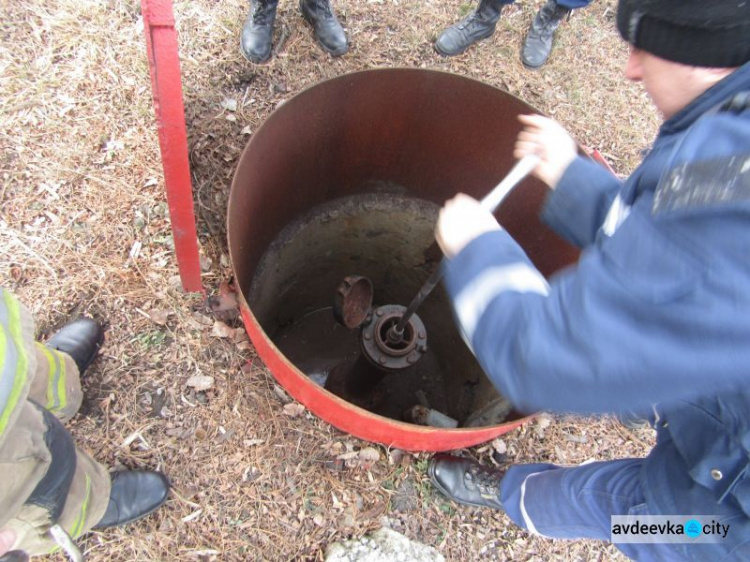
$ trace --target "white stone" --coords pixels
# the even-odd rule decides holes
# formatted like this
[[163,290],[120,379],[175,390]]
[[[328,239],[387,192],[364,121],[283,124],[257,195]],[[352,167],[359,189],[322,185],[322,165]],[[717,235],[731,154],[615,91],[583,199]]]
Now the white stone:
[[383,527],[368,537],[363,537],[358,540],[352,540],[335,543],[329,546],[326,552],[325,562],[392,562],[397,561],[422,562],[445,562],[444,557],[434,548],[411,540],[396,531]]

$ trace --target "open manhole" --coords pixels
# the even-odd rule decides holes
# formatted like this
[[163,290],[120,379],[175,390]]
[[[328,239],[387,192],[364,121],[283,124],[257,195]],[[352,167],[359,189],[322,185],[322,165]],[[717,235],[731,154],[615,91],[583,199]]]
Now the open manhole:
[[[411,450],[447,450],[473,445],[512,429],[524,420],[492,386],[459,334],[444,290],[440,286],[423,302],[402,341],[388,342],[387,331],[426,280],[442,256],[434,243],[434,226],[440,204],[460,190],[481,199],[513,166],[512,147],[519,128],[516,115],[535,111],[512,95],[479,82],[447,73],[412,69],[386,69],[355,73],[317,84],[291,99],[273,113],[247,145],[235,174],[228,212],[229,247],[245,324],[259,354],[281,385],[319,417],[359,437]],[[546,276],[576,259],[578,253],[541,224],[536,216],[547,189],[535,179],[526,179],[495,214]]]
[[[435,266],[439,254],[432,244],[438,205],[395,193],[375,193],[337,199],[317,206],[285,227],[264,254],[254,276],[246,299],[261,325],[282,354],[318,385],[374,413],[399,421],[410,421],[408,412],[420,405],[442,413],[464,426],[487,392],[484,375],[456,329],[446,294],[440,287],[421,307],[416,320],[424,324],[419,328],[408,327],[405,340],[389,349],[385,332],[403,310],[393,303],[408,303]],[[346,328],[336,321],[332,308],[337,286],[352,271],[371,281],[373,289],[373,318],[364,329]],[[501,407],[484,425],[502,423],[509,414],[509,408]],[[427,347],[423,354],[419,354],[418,345]]]

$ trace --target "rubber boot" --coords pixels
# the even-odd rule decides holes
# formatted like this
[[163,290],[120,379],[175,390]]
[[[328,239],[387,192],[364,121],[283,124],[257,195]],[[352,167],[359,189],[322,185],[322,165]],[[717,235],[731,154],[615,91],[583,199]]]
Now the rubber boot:
[[555,0],[549,0],[537,13],[527,34],[522,51],[522,63],[529,68],[537,68],[543,65],[549,57],[552,49],[553,35],[563,18],[572,11],[568,8],[559,6]]
[[241,42],[241,50],[244,56],[253,63],[261,63],[266,61],[270,58],[272,45],[271,40],[278,0],[251,0],[251,8],[242,29]]
[[435,43],[435,48],[438,53],[447,56],[453,56],[462,53],[473,44],[492,35],[496,29],[496,25],[500,17],[501,8],[507,3],[496,0],[481,0],[476,10],[461,21],[443,31]]
[[340,56],[344,54],[348,51],[348,43],[346,34],[331,8],[330,0],[300,0],[299,7],[304,18],[313,28],[315,38],[321,47],[327,52],[333,56]]

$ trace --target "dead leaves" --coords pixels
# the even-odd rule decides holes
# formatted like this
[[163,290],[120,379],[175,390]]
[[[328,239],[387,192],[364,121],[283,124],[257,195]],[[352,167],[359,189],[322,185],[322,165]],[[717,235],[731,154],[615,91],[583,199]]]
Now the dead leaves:
[[149,318],[155,323],[162,326],[166,325],[167,322],[170,316],[174,313],[170,310],[161,309],[163,310],[152,310],[148,312]]
[[211,334],[218,338],[225,339],[234,344],[239,351],[245,351],[250,350],[252,346],[248,338],[246,331],[242,327],[238,328],[232,328],[223,322],[218,320],[215,320],[212,326]]
[[172,310],[160,308],[154,308],[146,310],[143,310],[139,308],[135,308],[136,312],[137,312],[155,324],[162,326],[166,325],[169,319],[174,313]]
[[380,460],[381,456],[378,450],[372,447],[366,447],[359,451],[357,459],[360,467],[366,470],[372,467],[376,463]]
[[288,416],[293,418],[298,417],[306,411],[304,406],[300,404],[292,402],[284,405],[283,410],[284,414]]
[[223,322],[216,320],[218,321],[214,321],[212,328],[212,335],[221,338],[232,339],[235,335],[236,329],[231,328]]
[[284,389],[279,386],[274,384],[273,390],[275,394],[283,404],[288,404],[293,400],[289,396],[284,390]]
[[336,441],[323,447],[326,452],[338,462],[334,462],[333,466],[339,466],[354,469],[368,470],[381,460],[381,454],[379,450],[371,446],[367,446],[356,450],[355,444],[351,442],[346,442]]
[[193,388],[197,392],[205,391],[211,389],[214,385],[214,377],[203,375],[194,375],[189,378],[186,383],[186,386]]
[[206,306],[215,319],[225,322],[232,322],[239,318],[239,304],[236,289],[232,283],[226,282],[222,282],[219,287],[217,295],[211,296],[206,300]]

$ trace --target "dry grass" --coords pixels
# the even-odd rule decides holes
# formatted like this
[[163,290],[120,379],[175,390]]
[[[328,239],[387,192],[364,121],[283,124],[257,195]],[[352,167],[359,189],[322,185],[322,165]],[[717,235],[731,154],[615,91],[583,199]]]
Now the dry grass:
[[[618,560],[616,549],[594,542],[555,542],[528,537],[501,515],[452,506],[432,491],[425,478],[426,453],[393,458],[379,446],[380,458],[369,470],[341,465],[336,454],[368,446],[308,414],[288,416],[270,375],[247,344],[216,336],[199,297],[180,291],[165,204],[139,5],[136,0],[4,0],[0,50],[1,146],[0,284],[14,290],[36,315],[40,337],[48,334],[73,314],[89,313],[107,323],[109,337],[102,357],[85,379],[86,404],[71,426],[80,444],[110,466],[162,468],[172,477],[175,492],[165,508],[149,519],[124,530],[91,534],[84,543],[90,561],[320,560],[328,543],[379,527],[385,516],[396,530],[439,548],[449,560]],[[336,5],[352,41],[351,53],[335,61],[317,49],[293,1],[282,0],[274,38],[277,48],[272,62],[253,67],[239,55],[238,38],[246,7],[242,0],[191,0],[175,2],[205,283],[211,292],[230,276],[224,232],[226,200],[235,162],[248,137],[276,106],[308,85],[346,72],[380,66],[429,67],[471,76],[505,89],[561,120],[582,143],[599,148],[619,172],[631,171],[656,129],[657,119],[638,86],[626,83],[621,73],[627,53],[613,30],[614,0],[602,0],[575,14],[560,30],[551,62],[538,72],[524,71],[519,60],[520,43],[540,1],[522,0],[505,10],[496,35],[458,58],[443,59],[430,46],[437,33],[470,7],[456,2],[388,0],[342,0]],[[644,454],[652,436],[628,433],[610,420],[557,419],[546,429],[535,423],[505,437],[511,460],[575,462]],[[185,384],[195,374],[214,376],[214,387],[201,393]],[[227,97],[239,102],[232,116],[220,106]],[[489,448],[470,451],[490,463]],[[143,246],[136,258],[129,255],[136,241]]]

